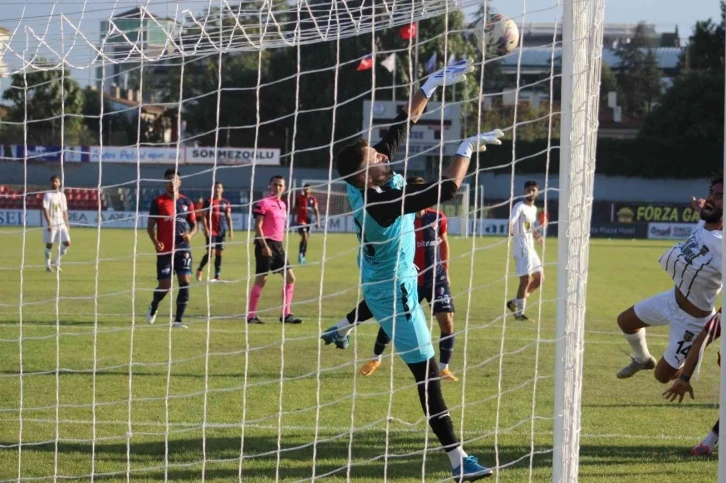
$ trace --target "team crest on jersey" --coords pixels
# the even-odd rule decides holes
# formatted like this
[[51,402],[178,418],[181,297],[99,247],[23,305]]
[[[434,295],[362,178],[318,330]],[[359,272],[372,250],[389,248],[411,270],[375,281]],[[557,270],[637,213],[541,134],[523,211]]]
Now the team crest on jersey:
[[686,243],[682,247],[681,252],[686,263],[691,264],[698,257],[707,255],[709,251],[708,247],[704,246],[699,248],[699,244],[695,238],[689,238]]
[[687,342],[692,342],[695,334],[691,332],[687,331],[685,331],[683,338],[684,341]]

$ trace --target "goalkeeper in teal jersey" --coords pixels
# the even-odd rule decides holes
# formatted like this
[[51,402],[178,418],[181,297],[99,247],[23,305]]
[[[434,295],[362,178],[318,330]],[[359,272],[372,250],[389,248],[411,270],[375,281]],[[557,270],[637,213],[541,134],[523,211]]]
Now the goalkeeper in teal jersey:
[[[476,150],[484,150],[486,144],[500,144],[501,131],[480,134],[463,142],[450,166],[444,171],[441,182],[407,186],[402,176],[393,172],[389,162],[407,138],[410,124],[415,123],[423,112],[427,102],[438,86],[460,83],[473,68],[470,61],[461,61],[433,74],[413,97],[408,108],[400,113],[379,144],[370,147],[363,138],[341,150],[336,161],[337,172],[348,183],[347,190],[361,245],[358,258],[365,301],[371,313],[394,343],[396,349],[415,377],[422,406],[431,427],[449,456],[456,481],[473,481],[492,474],[492,470],[479,464],[476,458],[465,453],[454,432],[452,421],[442,395],[438,370],[427,322],[417,296],[417,272],[413,262],[415,250],[414,216],[416,212],[453,198],[466,175],[472,153]],[[323,334],[324,342],[347,346],[349,329],[353,326],[348,327],[332,327]]]

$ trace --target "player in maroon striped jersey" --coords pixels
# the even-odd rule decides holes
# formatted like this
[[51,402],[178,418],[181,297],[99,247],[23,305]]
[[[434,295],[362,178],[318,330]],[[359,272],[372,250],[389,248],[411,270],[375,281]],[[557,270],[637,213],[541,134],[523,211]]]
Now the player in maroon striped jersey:
[[202,213],[200,219],[206,238],[205,253],[197,270],[196,277],[198,281],[202,281],[203,270],[209,260],[209,252],[213,250],[215,257],[215,269],[214,280],[219,282],[221,275],[222,255],[225,248],[226,236],[228,232],[230,240],[234,239],[233,227],[231,215],[231,203],[222,197],[224,190],[223,184],[220,181],[215,184],[215,190],[214,197],[204,201]]
[[179,290],[176,302],[176,311],[173,328],[186,328],[182,321],[189,298],[189,287],[192,268],[192,262],[190,241],[197,231],[195,209],[191,200],[178,192],[182,181],[174,168],[165,171],[165,192],[153,200],[149,214],[147,232],[157,251],[157,272],[158,286],[155,290],[151,304],[146,314],[147,322],[152,325],[155,321],[159,304],[171,288],[172,273],[177,275]]

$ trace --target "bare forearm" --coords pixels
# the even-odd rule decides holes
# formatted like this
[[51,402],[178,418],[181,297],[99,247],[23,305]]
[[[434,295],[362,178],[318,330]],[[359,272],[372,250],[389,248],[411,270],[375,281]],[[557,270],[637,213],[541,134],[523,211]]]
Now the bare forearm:
[[152,242],[156,245],[157,241],[155,230],[155,224],[150,224],[148,225],[147,226],[147,233]]
[[262,229],[262,225],[263,224],[259,223],[255,225],[255,231],[256,239],[263,245],[261,246],[267,247],[267,245]]
[[428,100],[419,88],[414,95],[411,100],[408,108],[408,112],[410,121],[414,123],[417,122],[420,117],[423,113],[428,102]]
[[699,361],[701,355],[701,351],[704,344],[707,346],[711,343],[707,331],[702,331],[692,345],[690,349],[682,370],[682,374],[690,377],[694,373]]
[[441,176],[453,180],[457,187],[461,187],[469,167],[470,163],[470,159],[462,156],[455,156],[454,158],[447,168],[446,168]]

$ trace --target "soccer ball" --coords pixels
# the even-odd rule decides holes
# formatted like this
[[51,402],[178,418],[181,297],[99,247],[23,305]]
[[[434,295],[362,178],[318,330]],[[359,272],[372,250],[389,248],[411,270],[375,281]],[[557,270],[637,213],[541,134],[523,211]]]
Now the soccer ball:
[[489,57],[496,57],[508,54],[518,46],[519,42],[519,31],[516,23],[508,17],[502,14],[492,14],[488,19],[484,25],[484,18],[479,22],[474,31],[478,49],[484,49],[484,53]]

